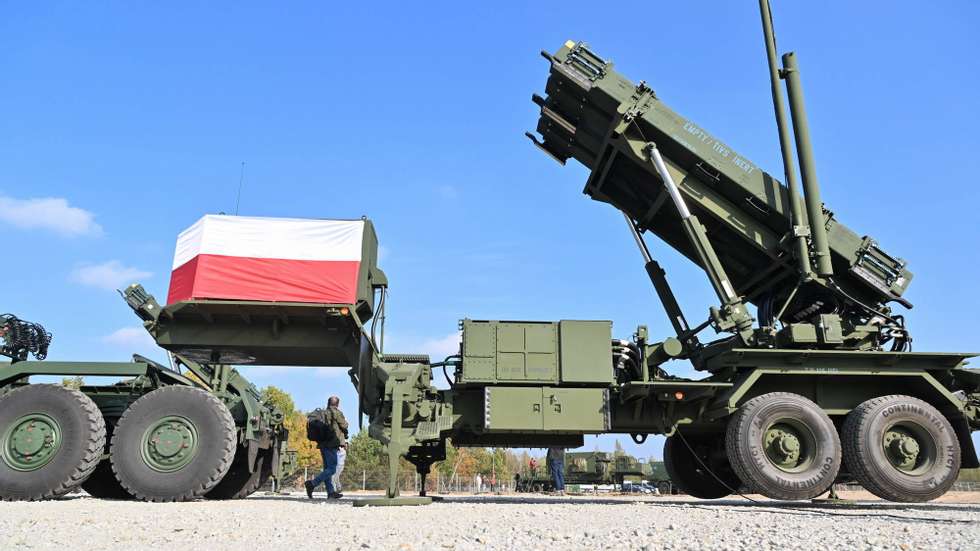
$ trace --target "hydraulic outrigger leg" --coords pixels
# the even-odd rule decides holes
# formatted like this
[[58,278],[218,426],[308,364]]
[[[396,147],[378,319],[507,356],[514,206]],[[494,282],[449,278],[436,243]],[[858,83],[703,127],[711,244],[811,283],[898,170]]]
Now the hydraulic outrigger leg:
[[390,506],[423,505],[430,504],[433,500],[425,495],[406,497],[399,496],[398,475],[401,457],[403,453],[402,430],[402,413],[404,405],[404,391],[402,387],[404,382],[396,381],[392,387],[391,398],[392,402],[391,415],[391,430],[389,440],[387,444],[387,450],[389,463],[386,496],[381,498],[372,498],[355,500],[353,504],[357,507],[362,506]]

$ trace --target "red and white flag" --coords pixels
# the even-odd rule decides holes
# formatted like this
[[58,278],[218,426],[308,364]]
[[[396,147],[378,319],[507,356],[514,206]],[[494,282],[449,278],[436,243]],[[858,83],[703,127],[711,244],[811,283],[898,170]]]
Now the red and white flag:
[[358,274],[360,267],[365,221],[249,217],[218,215],[206,215],[178,236],[167,304],[194,299],[222,299],[258,301],[351,304],[356,303]]

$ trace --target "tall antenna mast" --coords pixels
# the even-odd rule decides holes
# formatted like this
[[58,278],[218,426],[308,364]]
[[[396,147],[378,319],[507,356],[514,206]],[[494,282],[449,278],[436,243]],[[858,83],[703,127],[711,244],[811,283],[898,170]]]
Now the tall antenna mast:
[[243,160],[241,163],[240,176],[240,180],[236,200],[236,204],[235,215],[238,216],[239,212],[240,201],[243,184],[245,163]]

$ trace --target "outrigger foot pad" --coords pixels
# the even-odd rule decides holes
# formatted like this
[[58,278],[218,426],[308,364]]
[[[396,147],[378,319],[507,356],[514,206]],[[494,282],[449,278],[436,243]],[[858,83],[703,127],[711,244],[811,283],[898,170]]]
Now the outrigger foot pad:
[[353,499],[353,507],[361,507],[370,506],[374,507],[395,506],[412,506],[427,505],[433,503],[433,498],[429,497],[397,497],[393,498],[383,497],[377,498]]

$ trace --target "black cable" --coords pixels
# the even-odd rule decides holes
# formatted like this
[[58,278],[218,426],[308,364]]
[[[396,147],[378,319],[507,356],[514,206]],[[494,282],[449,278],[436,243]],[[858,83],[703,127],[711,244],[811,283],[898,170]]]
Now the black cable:
[[675,429],[675,434],[679,436],[682,442],[692,455],[706,472],[707,472],[718,482],[732,493],[738,495],[751,502],[756,503],[762,503],[743,494],[730,486],[713,472],[701,459],[687,441],[679,429]]
[[0,352],[7,356],[20,361],[26,360],[29,353],[39,360],[44,360],[47,356],[48,348],[53,337],[41,324],[21,320],[12,314],[2,314],[0,318],[0,336],[3,340],[3,344],[0,348]]

